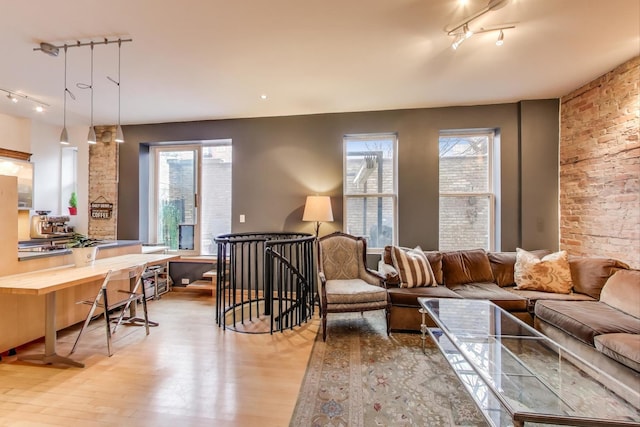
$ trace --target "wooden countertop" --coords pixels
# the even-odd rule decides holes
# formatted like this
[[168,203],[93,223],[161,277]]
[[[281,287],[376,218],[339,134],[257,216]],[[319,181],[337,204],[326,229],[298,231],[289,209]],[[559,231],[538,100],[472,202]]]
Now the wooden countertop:
[[110,270],[117,270],[131,267],[144,263],[150,265],[159,264],[181,258],[177,255],[157,254],[129,254],[96,260],[93,266],[81,267],[65,266],[0,277],[0,294],[13,294],[42,295],[79,284],[103,279]]

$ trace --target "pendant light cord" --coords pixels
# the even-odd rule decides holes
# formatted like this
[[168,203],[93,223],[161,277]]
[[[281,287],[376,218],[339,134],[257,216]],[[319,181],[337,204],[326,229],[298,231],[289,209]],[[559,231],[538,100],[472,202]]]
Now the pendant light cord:
[[119,38],[118,43],[118,126],[120,126],[121,122],[121,113],[120,115],[121,107],[121,95],[120,91],[121,85],[121,44],[122,42]]
[[64,48],[64,88],[64,93],[63,114],[63,129],[66,128],[66,117],[67,95],[67,90],[68,92],[67,83],[67,46],[65,43]]
[[93,75],[94,57],[93,52],[94,54],[94,44],[92,41],[90,45],[91,49],[91,81],[90,85],[91,93],[91,127],[93,127]]

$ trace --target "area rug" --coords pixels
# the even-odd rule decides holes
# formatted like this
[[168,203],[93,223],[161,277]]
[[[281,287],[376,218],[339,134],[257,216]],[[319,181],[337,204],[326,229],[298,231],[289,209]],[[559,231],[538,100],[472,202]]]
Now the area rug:
[[427,339],[426,354],[421,349],[420,334],[394,333],[387,337],[383,313],[371,312],[362,314],[333,314],[329,316],[327,341],[323,343],[321,331],[316,339],[295,409],[289,427],[314,426],[330,427],[347,426],[354,427],[389,426],[487,426],[486,422],[434,343]]

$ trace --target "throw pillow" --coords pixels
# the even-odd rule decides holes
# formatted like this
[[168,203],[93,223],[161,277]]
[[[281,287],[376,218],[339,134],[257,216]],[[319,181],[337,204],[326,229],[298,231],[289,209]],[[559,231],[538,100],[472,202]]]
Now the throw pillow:
[[541,259],[532,253],[517,247],[516,252],[516,260],[514,270],[514,274],[516,285],[516,289],[568,294],[570,293],[573,286],[568,258],[566,250],[550,254],[545,256]]
[[407,250],[393,246],[391,252],[394,267],[398,272],[401,282],[401,287],[409,288],[425,286],[437,286],[430,264],[425,254],[419,246],[413,249]]

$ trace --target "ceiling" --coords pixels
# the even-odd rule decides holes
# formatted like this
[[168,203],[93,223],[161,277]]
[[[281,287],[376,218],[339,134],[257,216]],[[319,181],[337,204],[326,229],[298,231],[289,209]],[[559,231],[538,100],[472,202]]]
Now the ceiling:
[[[505,45],[496,47],[497,31],[475,35],[454,51],[446,31],[488,4],[488,0],[468,0],[465,6],[458,0],[108,0],[66,0],[62,2],[0,0],[3,22],[0,28],[0,86],[50,104],[44,113],[35,113],[30,102],[11,103],[1,92],[0,112],[63,126],[64,54],[54,57],[33,50],[41,41],[57,45],[131,37],[134,41],[122,44],[121,87],[121,124],[149,123],[250,117],[485,104],[560,97],[640,53],[640,0],[513,0],[471,22],[471,29],[487,28],[502,24],[514,24],[516,28],[505,31]],[[105,77],[117,78],[117,43],[94,47],[94,124],[116,124],[118,109],[117,87]],[[77,88],[76,83],[90,83],[90,47],[68,49],[68,86],[77,99],[67,101],[67,125],[90,123],[90,91]]]

